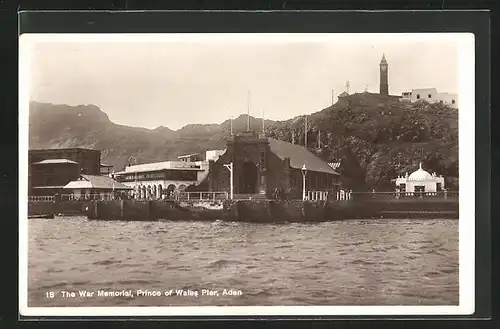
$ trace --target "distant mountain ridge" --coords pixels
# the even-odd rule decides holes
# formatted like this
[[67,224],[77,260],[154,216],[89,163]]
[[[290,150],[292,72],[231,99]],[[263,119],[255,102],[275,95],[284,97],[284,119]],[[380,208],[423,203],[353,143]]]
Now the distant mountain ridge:
[[[230,119],[218,124],[189,124],[177,130],[173,130],[164,126],[151,129],[121,125],[111,122],[106,114],[98,107],[94,105],[82,105],[74,106],[35,102],[31,102],[29,117],[29,149],[50,148],[77,147],[101,149],[104,162],[112,164],[116,170],[121,170],[127,163],[128,158],[133,154],[140,163],[174,159],[178,156],[187,153],[193,153],[211,149],[224,149],[230,133]],[[247,115],[244,114],[233,120],[233,132],[240,132],[247,129]],[[250,129],[262,129],[262,119],[250,117]],[[265,121],[269,124],[274,122],[270,120]]]
[[[380,97],[367,93],[358,93],[344,98],[331,106],[308,116],[307,147],[328,162],[343,162],[340,169],[345,186],[355,189],[373,188],[391,190],[393,185],[392,179],[398,175],[417,170],[419,162],[423,162],[424,169],[445,175],[452,189],[458,187],[458,111],[441,104],[429,104],[423,101],[415,103],[380,103]],[[29,142],[30,148],[47,148],[80,147],[100,149],[102,153],[102,161],[113,165],[116,170],[122,170],[131,156],[135,157],[138,163],[143,163],[175,159],[182,154],[202,152],[211,149],[224,149],[230,133],[231,119],[218,124],[189,124],[177,130],[162,126],[152,129],[125,126],[113,123],[103,111],[94,105],[70,106],[31,102],[29,122],[30,127]],[[265,120],[266,135],[277,139],[302,145],[305,141],[305,116],[298,116],[288,120],[280,121]],[[247,115],[243,114],[233,120],[233,133],[247,130]],[[262,131],[262,119],[250,117],[250,130]]]

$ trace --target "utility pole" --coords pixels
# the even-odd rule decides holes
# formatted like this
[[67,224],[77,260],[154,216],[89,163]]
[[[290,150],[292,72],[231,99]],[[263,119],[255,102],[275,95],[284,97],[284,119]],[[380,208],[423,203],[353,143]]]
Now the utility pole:
[[230,134],[233,135],[233,119],[231,116],[230,121]]
[[265,112],[264,114],[264,108],[262,111],[262,134],[264,138],[265,136],[265,121],[264,116]]
[[304,120],[305,128],[304,126],[305,132],[304,130],[305,137],[305,141],[304,145],[307,149],[308,142],[307,144],[307,114],[305,117],[305,122]]
[[334,105],[334,90],[332,90],[331,93],[331,104]]
[[248,89],[247,94],[247,131],[250,131],[250,92]]
[[224,164],[224,167],[227,168],[230,172],[230,199],[233,200],[233,195],[234,197],[233,190],[234,192],[233,174],[233,162],[229,163],[231,164]]
[[318,134],[318,149],[321,149],[321,132],[319,129]]

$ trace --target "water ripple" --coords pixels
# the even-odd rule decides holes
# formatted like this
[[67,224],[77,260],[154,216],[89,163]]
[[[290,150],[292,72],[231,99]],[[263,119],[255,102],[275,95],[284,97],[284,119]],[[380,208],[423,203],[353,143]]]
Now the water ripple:
[[[114,306],[218,305],[458,305],[458,221],[442,220],[366,220],[308,224],[300,223],[264,224],[213,222],[117,222],[89,221],[84,218],[71,218],[58,217],[49,220],[29,222],[29,306]],[[166,298],[151,297],[75,299],[47,301],[44,297],[47,290],[80,289],[96,290],[110,288],[117,291],[124,289],[145,289],[162,291],[170,289],[197,290],[214,290],[221,294],[224,289],[243,292],[241,296],[221,295],[217,297],[190,298],[177,296]]]

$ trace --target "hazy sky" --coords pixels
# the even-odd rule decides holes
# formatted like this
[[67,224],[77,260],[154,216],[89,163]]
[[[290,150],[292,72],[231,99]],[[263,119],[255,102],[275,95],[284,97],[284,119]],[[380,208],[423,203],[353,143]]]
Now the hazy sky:
[[263,38],[239,36],[213,39],[201,37],[181,39],[178,34],[176,38],[157,41],[136,40],[91,40],[79,41],[77,37],[56,41],[47,40],[34,42],[30,49],[30,98],[35,101],[74,105],[83,104],[94,104],[100,107],[114,123],[151,128],[162,125],[175,129],[190,123],[218,123],[247,112],[247,91],[250,91],[250,115],[261,117],[263,109],[267,119],[279,120],[317,111],[331,105],[333,89],[335,97],[345,89],[346,81],[350,80],[350,92],[379,92],[379,63],[384,52],[389,65],[389,93],[397,95],[413,88],[435,87],[442,92],[458,93],[458,47],[455,41],[446,39],[426,40],[410,36],[350,38],[331,36],[327,38]]

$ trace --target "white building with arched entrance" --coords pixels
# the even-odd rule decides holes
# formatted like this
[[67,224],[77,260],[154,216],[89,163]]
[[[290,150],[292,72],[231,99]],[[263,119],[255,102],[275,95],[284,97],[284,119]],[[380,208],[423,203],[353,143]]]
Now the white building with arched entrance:
[[402,195],[412,195],[422,193],[435,193],[444,191],[445,185],[444,178],[442,175],[438,176],[435,172],[431,174],[422,168],[422,163],[419,164],[419,169],[408,175],[408,173],[404,176],[399,176],[396,180],[396,187]]
[[208,168],[196,163],[179,161],[165,161],[163,162],[151,163],[138,165],[128,166],[121,172],[115,173],[115,179],[125,185],[132,187],[134,197],[138,199],[159,199],[173,196],[177,192],[185,190],[188,186],[198,183],[203,174]]

